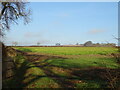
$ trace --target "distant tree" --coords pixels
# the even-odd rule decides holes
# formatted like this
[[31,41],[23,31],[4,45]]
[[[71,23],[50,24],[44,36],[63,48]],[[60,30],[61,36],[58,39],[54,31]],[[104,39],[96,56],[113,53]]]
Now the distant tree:
[[37,42],[37,46],[41,45],[40,44],[40,42]]
[[95,45],[100,45],[100,43],[96,43]]
[[60,46],[60,43],[56,43],[56,46]]
[[88,41],[84,43],[84,46],[92,46],[92,44],[93,46],[92,41]]
[[95,46],[101,46],[100,43],[95,43],[97,44],[92,44]]
[[9,30],[10,30],[10,25],[16,23],[14,24],[18,24],[18,20],[22,18],[23,18],[25,24],[26,24],[30,21],[29,17],[30,13],[30,9],[27,9],[26,6],[26,2],[21,2],[25,0],[16,0],[19,2],[1,2],[0,5],[0,36],[4,36],[4,31]]
[[120,37],[118,37],[118,38],[113,35],[111,35],[115,38],[113,39],[120,40]]
[[118,45],[120,48],[120,36],[119,34],[118,38],[113,35],[111,35],[115,38],[114,39],[118,40]]
[[76,43],[76,45],[79,45],[79,43]]
[[96,43],[96,45],[100,45],[100,43]]
[[114,43],[108,43],[112,46],[116,46],[116,44]]
[[13,47],[14,46],[17,46],[18,44],[18,42],[12,42]]

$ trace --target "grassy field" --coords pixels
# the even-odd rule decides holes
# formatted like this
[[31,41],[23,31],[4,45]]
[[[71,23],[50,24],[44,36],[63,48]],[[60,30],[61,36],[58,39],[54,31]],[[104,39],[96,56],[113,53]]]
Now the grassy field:
[[[17,63],[17,67],[18,69],[16,73],[17,76],[15,77],[19,77],[19,79],[15,79],[14,78],[13,83],[16,82],[22,83],[20,87],[20,84],[18,85],[19,87],[36,88],[66,88],[64,87],[71,88],[102,88],[111,87],[109,82],[110,82],[105,76],[107,75],[107,71],[110,70],[112,70],[112,74],[117,74],[116,71],[120,66],[116,61],[114,57],[110,54],[112,53],[116,53],[117,51],[117,49],[112,47],[14,47],[15,49],[20,50],[27,53],[24,55],[20,55],[16,56],[15,60]],[[109,74],[107,77],[109,78]]]
[[16,47],[16,49],[21,50],[27,52],[35,52],[47,54],[60,55],[82,55],[97,54],[104,55],[114,53],[117,51],[117,48],[111,47],[21,47],[23,48],[19,47]]

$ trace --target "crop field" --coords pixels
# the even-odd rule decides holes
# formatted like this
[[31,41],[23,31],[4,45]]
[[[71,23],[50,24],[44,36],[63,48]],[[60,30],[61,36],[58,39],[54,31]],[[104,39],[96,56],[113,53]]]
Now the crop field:
[[[112,55],[112,53],[117,53],[117,48],[111,47],[12,47],[15,49],[24,52],[24,55],[19,55],[16,57],[15,58],[16,63],[17,61],[18,68],[17,73],[17,77],[19,77],[19,79],[15,79],[11,81],[17,86],[17,84],[15,83],[16,81],[23,84],[19,85],[18,84],[19,87],[34,88],[104,88],[111,87],[110,79],[109,74],[113,75],[113,76],[118,74],[117,70],[120,68],[120,64],[118,64],[116,60]],[[10,82],[10,86],[12,86],[11,84]]]

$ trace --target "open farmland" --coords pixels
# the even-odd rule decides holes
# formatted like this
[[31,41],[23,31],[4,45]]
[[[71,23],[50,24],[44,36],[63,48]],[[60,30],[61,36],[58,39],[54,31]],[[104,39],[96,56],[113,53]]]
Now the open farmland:
[[59,55],[88,55],[95,54],[93,55],[97,54],[104,55],[114,53],[117,51],[117,48],[111,47],[15,47],[16,49],[26,52],[36,52],[44,54]]
[[[117,74],[117,79],[119,79],[119,70],[120,66],[117,62],[115,58],[110,54],[113,53],[117,53],[117,49],[116,48],[108,47],[13,47],[17,50],[20,50],[17,52],[22,52],[22,54],[18,54],[14,59],[16,64],[16,68],[17,70],[15,72],[16,74],[13,79],[8,80],[6,86],[14,87],[27,88],[103,88],[112,87],[110,82],[115,78],[110,76],[116,76]],[[116,87],[118,87],[119,83],[118,81],[116,85],[114,82],[112,84]]]
[[[85,67],[84,68],[92,66],[105,67],[114,68],[118,68],[118,64],[116,63],[115,58],[111,56],[111,53],[115,53],[117,52],[117,48],[107,47],[21,47],[23,48],[19,47],[15,48],[24,52],[29,52],[29,54],[40,55],[48,56],[52,56],[61,57],[57,59],[52,59],[48,61],[55,61],[51,63],[51,65],[55,65],[61,67],[61,66],[68,67],[68,68],[71,67],[71,68],[76,67],[81,68]],[[61,59],[62,58],[64,59]]]

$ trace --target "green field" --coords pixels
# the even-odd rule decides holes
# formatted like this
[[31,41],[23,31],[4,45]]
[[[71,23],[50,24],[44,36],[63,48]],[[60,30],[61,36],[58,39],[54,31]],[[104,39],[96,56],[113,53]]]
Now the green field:
[[21,47],[23,48],[19,47],[16,47],[16,49],[21,50],[27,52],[35,52],[47,54],[60,55],[84,55],[93,54],[97,54],[104,55],[114,53],[117,51],[117,48],[111,47]]
[[22,47],[17,47],[16,49],[26,52],[32,52],[39,53],[43,55],[55,55],[67,58],[65,59],[61,59],[61,58],[57,60],[52,59],[52,61],[55,61],[51,63],[59,66],[72,67],[80,67],[78,68],[93,66],[99,66],[113,68],[117,68],[118,66],[115,61],[113,57],[110,57],[111,52],[112,53],[116,53],[117,52],[117,48],[107,47],[24,47],[20,48]]
[[[103,88],[110,87],[109,82],[104,76],[106,73],[107,69],[110,69],[117,70],[120,66],[116,61],[116,59],[110,54],[113,53],[117,53],[117,48],[109,47],[13,47],[16,49],[27,53],[24,55],[19,55],[16,57],[15,58],[15,62],[17,62],[18,68],[17,73],[17,77],[19,77],[19,79],[18,81],[22,81],[22,85],[20,87],[39,88],[65,88],[63,87],[72,88]],[[17,81],[13,80],[13,83]]]

